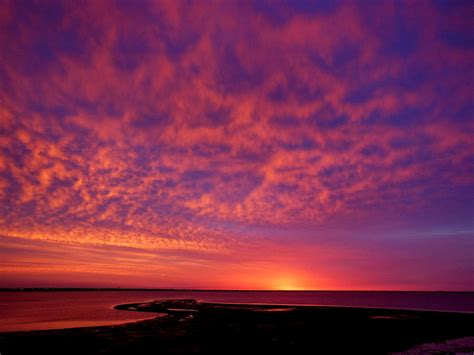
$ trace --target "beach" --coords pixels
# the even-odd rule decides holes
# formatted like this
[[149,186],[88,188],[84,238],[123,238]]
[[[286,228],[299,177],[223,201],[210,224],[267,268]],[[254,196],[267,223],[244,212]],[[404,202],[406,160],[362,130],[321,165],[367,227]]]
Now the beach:
[[115,309],[133,312],[148,312],[166,315],[151,319],[119,325],[39,331],[0,333],[0,353],[5,354],[27,354],[36,353],[59,354],[161,354],[182,353],[205,354],[209,353],[238,354],[247,352],[272,353],[372,353],[377,354],[405,352],[411,349],[412,353],[431,351],[468,353],[474,351],[474,313],[464,313],[368,308],[248,304],[210,303],[187,300],[165,300],[117,305]]

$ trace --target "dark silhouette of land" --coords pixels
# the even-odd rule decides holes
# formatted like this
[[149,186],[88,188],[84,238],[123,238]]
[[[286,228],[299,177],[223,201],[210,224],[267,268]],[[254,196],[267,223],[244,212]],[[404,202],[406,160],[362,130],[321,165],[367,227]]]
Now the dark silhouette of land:
[[[161,313],[166,315],[154,319],[121,325],[57,330],[8,333],[0,334],[0,350],[2,354],[29,354],[33,353],[58,354],[145,354],[217,353],[224,354],[261,353],[265,354],[278,353],[296,354],[319,353],[354,353],[379,354],[404,351],[423,343],[438,342],[430,348],[440,352],[449,351],[468,352],[474,350],[474,314],[386,309],[331,307],[256,305],[201,303],[194,300],[169,300],[145,303],[118,305],[116,309]],[[441,343],[451,339],[459,339],[453,342]]]

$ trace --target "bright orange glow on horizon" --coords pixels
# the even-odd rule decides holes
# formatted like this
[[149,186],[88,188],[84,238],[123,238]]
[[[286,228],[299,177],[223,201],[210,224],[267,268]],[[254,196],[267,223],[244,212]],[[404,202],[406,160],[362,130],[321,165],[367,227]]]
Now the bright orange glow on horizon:
[[[276,282],[275,283],[276,286],[271,289],[276,290],[307,290],[308,288],[302,287],[299,283],[294,280],[290,278],[277,278]],[[319,288],[312,287],[308,290],[316,290]]]

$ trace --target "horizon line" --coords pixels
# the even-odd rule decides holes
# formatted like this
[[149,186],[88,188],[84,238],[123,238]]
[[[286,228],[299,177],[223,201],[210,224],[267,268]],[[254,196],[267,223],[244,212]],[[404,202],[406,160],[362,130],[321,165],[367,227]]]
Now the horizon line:
[[319,289],[205,289],[183,288],[140,288],[118,287],[0,287],[0,292],[9,291],[166,291],[172,291],[215,292],[441,292],[445,293],[456,292],[474,292],[474,290],[388,290],[380,289],[368,290],[346,289],[341,290]]

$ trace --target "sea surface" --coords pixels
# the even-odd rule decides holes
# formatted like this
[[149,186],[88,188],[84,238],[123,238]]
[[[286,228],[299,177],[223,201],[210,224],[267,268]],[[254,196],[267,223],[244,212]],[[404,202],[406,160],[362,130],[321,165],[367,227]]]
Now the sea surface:
[[34,330],[57,329],[89,326],[118,324],[154,318],[156,314],[114,310],[113,306],[118,304],[150,301],[160,299],[192,298],[207,302],[294,305],[309,305],[355,307],[386,308],[466,312],[474,312],[474,292],[380,292],[348,291],[142,291],[102,291],[0,291],[0,332]]

